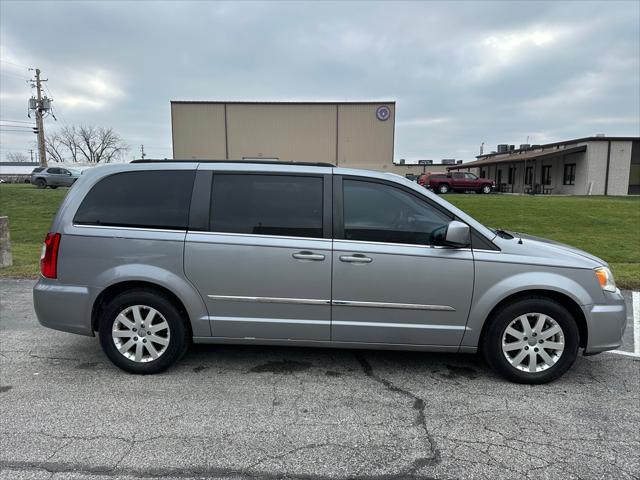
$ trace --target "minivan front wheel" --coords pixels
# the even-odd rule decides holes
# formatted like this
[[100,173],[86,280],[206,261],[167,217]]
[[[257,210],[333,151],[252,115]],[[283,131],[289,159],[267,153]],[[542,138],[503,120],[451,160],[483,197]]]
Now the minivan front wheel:
[[151,374],[160,372],[168,368],[184,354],[188,346],[187,329],[179,311],[171,301],[155,292],[148,290],[133,290],[119,295],[108,303],[100,320],[99,327],[100,343],[105,353],[114,364],[127,372],[139,374]]
[[494,316],[483,339],[482,350],[487,361],[496,371],[506,378],[517,383],[540,384],[555,380],[567,371],[575,361],[579,344],[579,332],[575,321],[565,307],[550,299],[542,297],[531,297],[508,305]]

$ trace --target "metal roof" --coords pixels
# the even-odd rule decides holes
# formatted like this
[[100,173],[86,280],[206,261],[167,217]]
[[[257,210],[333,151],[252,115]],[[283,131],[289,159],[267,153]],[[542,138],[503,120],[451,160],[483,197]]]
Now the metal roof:
[[[596,136],[592,136],[590,137],[585,137],[576,139],[568,140],[545,144],[537,145],[536,150],[539,148],[545,149],[550,147],[561,146],[565,146],[579,143],[588,142],[617,141],[640,141],[640,137],[618,137]],[[503,152],[495,152],[493,153],[488,153],[476,156],[476,158],[483,158],[506,154]],[[527,148],[523,149],[518,149],[506,153],[522,152],[531,150],[531,148]]]
[[582,145],[569,148],[559,148],[544,150],[522,150],[505,154],[494,155],[471,162],[451,166],[448,170],[454,170],[479,167],[504,163],[512,163],[536,160],[537,159],[546,159],[558,156],[586,151],[588,145]]
[[395,100],[362,101],[233,101],[215,100],[211,101],[203,100],[171,100],[170,104],[237,104],[260,105],[337,105],[365,105],[396,104]]
[[23,162],[7,161],[3,161],[5,162],[0,162],[0,167],[5,166],[32,166],[36,167],[40,165],[39,164],[38,162]]

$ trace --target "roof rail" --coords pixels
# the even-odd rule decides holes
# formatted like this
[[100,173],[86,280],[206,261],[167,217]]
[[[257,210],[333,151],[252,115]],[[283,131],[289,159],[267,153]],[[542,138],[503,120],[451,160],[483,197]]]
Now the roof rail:
[[190,163],[229,163],[252,164],[273,164],[277,165],[304,166],[335,167],[335,165],[327,162],[303,162],[281,161],[259,160],[190,160],[168,159],[137,159],[130,162],[131,163],[160,163],[167,162]]

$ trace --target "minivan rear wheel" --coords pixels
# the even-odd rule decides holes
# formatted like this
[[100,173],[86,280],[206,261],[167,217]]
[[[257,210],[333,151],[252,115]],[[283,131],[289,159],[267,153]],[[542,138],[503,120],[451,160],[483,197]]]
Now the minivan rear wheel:
[[35,185],[38,189],[42,189],[46,188],[46,182],[44,179],[40,178],[39,178],[35,180]]
[[170,367],[185,353],[189,345],[188,332],[180,312],[172,302],[163,296],[153,291],[140,289],[127,292],[117,296],[107,304],[99,321],[99,335],[102,348],[106,355],[115,365],[128,372],[138,374],[152,374],[160,372]]
[[488,364],[504,377],[513,382],[531,384],[540,384],[552,381],[560,377],[572,366],[576,359],[579,345],[579,332],[575,321],[566,308],[554,300],[543,297],[530,297],[509,304],[494,315],[483,338],[481,347]]

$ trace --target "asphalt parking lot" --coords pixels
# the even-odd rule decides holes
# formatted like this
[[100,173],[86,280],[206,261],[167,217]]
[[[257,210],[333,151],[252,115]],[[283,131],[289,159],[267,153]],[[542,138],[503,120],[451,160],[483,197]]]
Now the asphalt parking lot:
[[[507,383],[488,370],[476,356],[440,354],[262,347],[195,346],[178,366],[161,375],[146,377],[129,375],[113,367],[100,350],[97,339],[47,330],[37,323],[31,303],[31,281],[0,280],[0,479],[235,478],[274,479],[526,478],[627,479],[640,477],[640,357],[611,353],[579,358],[573,369],[553,384],[533,387]],[[623,351],[633,352],[633,324],[631,320]]]

